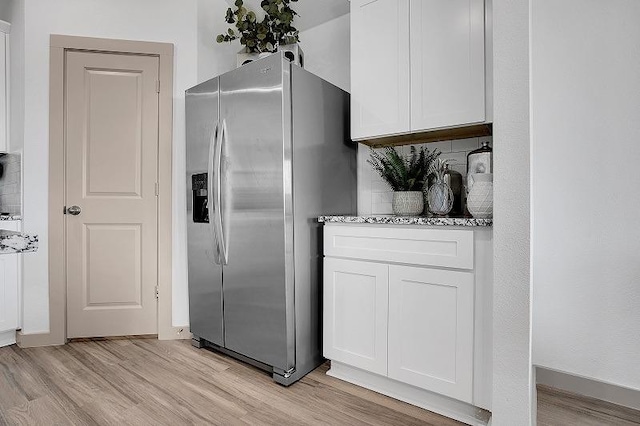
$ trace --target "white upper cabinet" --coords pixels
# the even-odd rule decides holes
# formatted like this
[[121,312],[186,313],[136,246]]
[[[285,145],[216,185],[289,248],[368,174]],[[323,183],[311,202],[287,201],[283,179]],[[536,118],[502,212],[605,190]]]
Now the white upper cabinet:
[[4,153],[8,152],[9,140],[9,73],[9,36],[10,26],[7,22],[0,21],[0,153]]
[[409,0],[352,0],[351,5],[351,43],[352,139],[359,139],[379,135],[395,134],[406,132],[410,125],[410,102],[409,95],[410,73],[409,48]]
[[359,140],[421,132],[484,123],[486,119],[485,52],[485,0],[352,0],[351,5],[351,41],[352,139]]
[[485,53],[484,0],[412,0],[410,19],[411,73],[411,131],[459,126],[474,123],[481,123],[485,121]]

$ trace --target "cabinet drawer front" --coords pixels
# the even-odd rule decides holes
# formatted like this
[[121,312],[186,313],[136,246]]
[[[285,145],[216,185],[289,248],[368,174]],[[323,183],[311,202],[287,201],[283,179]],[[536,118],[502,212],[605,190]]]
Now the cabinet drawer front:
[[364,226],[360,227],[353,226],[325,225],[324,232],[324,250],[325,256],[341,257],[429,266],[434,266],[464,269],[473,269],[474,249],[474,235],[472,230],[451,230]]
[[326,358],[341,362],[382,375],[387,375],[387,327],[388,305],[388,266],[351,260],[325,258],[324,266],[323,354]]
[[422,388],[470,403],[472,403],[473,386],[474,280],[473,273],[469,272],[441,270],[400,266],[389,266],[388,377]]

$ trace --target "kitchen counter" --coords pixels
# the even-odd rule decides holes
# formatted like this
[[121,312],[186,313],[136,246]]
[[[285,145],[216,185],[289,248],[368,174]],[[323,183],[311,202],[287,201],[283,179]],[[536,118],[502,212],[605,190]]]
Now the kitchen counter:
[[493,225],[493,219],[461,218],[434,217],[418,216],[373,215],[361,216],[351,216],[329,215],[327,216],[318,216],[318,222],[325,223],[371,224],[402,225],[448,226],[479,227],[489,227]]
[[31,235],[15,231],[4,230],[0,230],[0,254],[10,254],[19,253],[34,252],[38,250],[38,237],[35,235]]

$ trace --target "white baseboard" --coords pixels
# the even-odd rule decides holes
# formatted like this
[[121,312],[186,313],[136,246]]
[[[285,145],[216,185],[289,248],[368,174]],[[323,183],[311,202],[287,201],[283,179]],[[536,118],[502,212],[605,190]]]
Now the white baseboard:
[[16,332],[15,330],[11,330],[9,331],[1,332],[0,335],[0,347],[8,346],[16,343]]
[[582,377],[580,377],[540,367],[536,367],[536,380],[537,384],[545,385],[589,397],[635,409],[640,411],[640,390],[626,388]]
[[438,414],[454,419],[473,426],[486,426],[490,418],[490,412],[466,403],[394,380],[331,360],[331,369],[326,374],[333,377],[367,388],[379,393],[408,403]]

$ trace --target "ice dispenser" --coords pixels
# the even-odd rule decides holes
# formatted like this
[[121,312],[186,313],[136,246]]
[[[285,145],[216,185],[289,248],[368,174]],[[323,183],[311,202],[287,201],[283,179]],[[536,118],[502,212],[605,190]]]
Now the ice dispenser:
[[208,174],[206,173],[192,175],[193,217],[193,221],[196,223],[209,223],[208,194],[207,182]]

